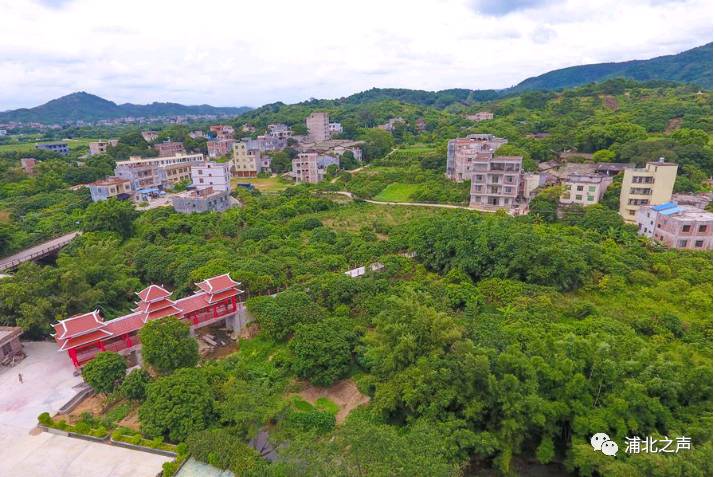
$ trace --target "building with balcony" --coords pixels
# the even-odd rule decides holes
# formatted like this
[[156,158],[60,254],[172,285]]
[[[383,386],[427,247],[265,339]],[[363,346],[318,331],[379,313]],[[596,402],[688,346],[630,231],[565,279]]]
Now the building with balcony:
[[88,143],[89,151],[90,156],[99,154],[103,154],[107,152],[108,147],[116,147],[118,143],[118,139],[114,139],[106,141],[97,141]]
[[215,190],[210,187],[196,190],[194,189],[181,192],[172,196],[172,205],[175,211],[188,214],[192,213],[213,212],[221,212],[230,208],[233,204],[229,190]]
[[143,138],[146,142],[151,143],[157,140],[159,136],[159,133],[155,131],[142,131],[141,134]]
[[308,140],[314,142],[320,142],[330,140],[329,115],[325,112],[312,112],[306,119],[306,125],[308,132]]
[[471,164],[476,161],[483,162],[488,162],[493,156],[496,150],[502,145],[507,143],[506,139],[496,137],[490,134],[473,134],[463,138],[452,139],[448,143],[448,151],[446,177],[451,180],[459,182],[471,179],[470,170]]
[[36,144],[36,149],[48,151],[56,153],[62,155],[68,155],[70,151],[67,143],[63,142],[53,142],[51,143],[46,143]]
[[662,158],[656,162],[648,162],[644,168],[625,168],[620,198],[620,208],[619,212],[624,221],[632,224],[636,223],[636,213],[640,207],[665,203],[671,200],[673,188],[677,174],[678,164],[668,163]]
[[212,136],[218,139],[234,139],[234,132],[235,132],[233,127],[229,125],[213,125],[208,128]]
[[241,325],[239,310],[242,306],[240,295],[244,292],[239,289],[240,283],[232,280],[228,273],[210,278],[196,284],[197,289],[192,295],[175,300],[171,300],[172,293],[157,285],[151,285],[137,293],[136,307],[128,314],[105,322],[99,310],[78,314],[60,321],[53,325],[54,331],[53,336],[57,344],[59,352],[65,352],[76,368],[80,368],[90,361],[101,351],[113,351],[125,355],[137,352],[139,361],[141,345],[138,335],[139,331],[147,322],[167,317],[174,316],[186,322],[192,331],[205,326],[221,323],[230,329],[238,331]]
[[115,176],[130,181],[132,190],[140,193],[144,190],[159,190],[168,188],[179,182],[189,182],[191,178],[191,164],[204,161],[204,155],[200,154],[179,154],[172,157],[161,157],[143,158],[135,155],[124,161],[117,161],[115,169]]
[[113,198],[120,200],[132,199],[134,195],[131,185],[131,181],[128,179],[110,176],[106,178],[87,184],[91,194],[92,201],[96,202]]
[[470,207],[487,210],[504,209],[511,209],[517,206],[517,200],[521,186],[522,166],[523,157],[517,156],[503,156],[483,155],[477,154],[471,162],[470,167],[471,180],[470,199]]
[[490,120],[494,118],[494,114],[491,112],[482,111],[471,115],[467,115],[466,118],[472,121],[478,122],[488,120]]
[[167,142],[163,142],[155,144],[154,147],[158,152],[159,157],[172,157],[178,154],[186,154],[183,143],[179,142],[165,141]]
[[641,207],[637,212],[635,217],[639,235],[648,237],[670,248],[701,250],[712,250],[713,214],[692,206],[680,205],[674,202],[667,202],[663,204]]
[[598,174],[579,174],[571,174],[563,181],[564,189],[560,199],[560,204],[576,204],[584,206],[597,204],[600,200],[608,187],[612,182],[612,177]]
[[230,162],[230,170],[233,175],[239,177],[255,177],[262,172],[269,173],[271,161],[269,156],[264,156],[260,149],[249,149],[249,143],[242,141],[234,144],[232,151],[232,158]]
[[231,153],[233,145],[236,141],[233,139],[213,139],[207,141],[207,146],[208,156],[211,158],[215,158],[227,155]]
[[287,124],[270,124],[266,127],[268,132],[267,135],[274,138],[285,139],[291,138],[293,134],[291,129]]
[[343,132],[343,128],[340,122],[332,122],[328,124],[328,129],[329,133],[331,136],[340,134]]
[[317,183],[323,180],[325,174],[327,169],[330,165],[335,165],[339,167],[339,159],[332,156],[325,155],[321,155],[316,152],[309,152],[307,153],[300,153],[296,158],[292,160],[292,173],[293,177],[297,183]]
[[220,163],[208,161],[202,162],[195,162],[191,164],[190,169],[192,183],[195,189],[200,190],[210,188],[216,191],[230,191],[231,188],[230,183],[230,165],[227,163]]
[[264,153],[272,151],[279,151],[285,149],[287,146],[287,140],[288,139],[263,135],[256,138],[257,139],[247,138],[243,138],[241,141],[245,143],[248,149]]

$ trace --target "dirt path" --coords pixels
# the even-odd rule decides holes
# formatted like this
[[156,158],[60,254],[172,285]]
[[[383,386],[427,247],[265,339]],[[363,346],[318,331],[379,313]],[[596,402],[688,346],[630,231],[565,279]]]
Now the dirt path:
[[336,419],[337,423],[342,423],[351,411],[361,405],[369,402],[369,397],[361,393],[352,379],[344,379],[327,388],[323,388],[311,385],[309,385],[298,394],[304,399],[314,405],[318,398],[324,397],[329,399],[338,405],[340,409],[336,415]]

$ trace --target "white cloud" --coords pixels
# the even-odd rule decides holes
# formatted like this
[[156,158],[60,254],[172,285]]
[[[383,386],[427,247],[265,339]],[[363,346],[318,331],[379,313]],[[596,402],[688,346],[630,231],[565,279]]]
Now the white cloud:
[[615,0],[521,0],[502,2],[474,0],[450,0],[422,2],[407,0],[364,0],[349,4],[332,0],[274,0],[270,2],[135,0],[112,1],[84,0],[0,0],[3,17],[0,39],[0,109],[32,106],[74,91],[85,90],[118,102],[176,101],[188,104],[245,105],[255,106],[274,101],[296,102],[311,97],[334,98],[373,87],[400,87],[426,89],[507,87],[531,76],[556,68],[590,62],[627,60],[672,53],[712,41],[711,1]]

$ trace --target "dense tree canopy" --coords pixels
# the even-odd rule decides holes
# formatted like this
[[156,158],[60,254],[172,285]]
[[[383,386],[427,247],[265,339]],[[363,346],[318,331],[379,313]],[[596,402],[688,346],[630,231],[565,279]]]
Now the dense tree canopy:
[[139,335],[142,345],[142,354],[147,363],[162,373],[168,373],[180,368],[196,366],[198,359],[198,346],[196,341],[190,334],[188,324],[174,317],[169,317],[147,322],[140,330]]

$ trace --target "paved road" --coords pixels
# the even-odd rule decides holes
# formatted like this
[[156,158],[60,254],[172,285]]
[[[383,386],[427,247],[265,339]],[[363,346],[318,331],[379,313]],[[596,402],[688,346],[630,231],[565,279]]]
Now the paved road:
[[36,258],[39,258],[63,247],[73,240],[81,232],[73,232],[32,247],[28,248],[8,257],[0,259],[0,271],[8,270],[16,267],[20,264]]

